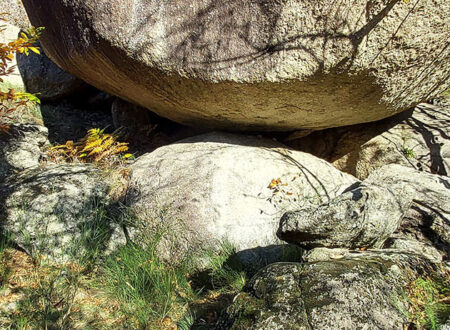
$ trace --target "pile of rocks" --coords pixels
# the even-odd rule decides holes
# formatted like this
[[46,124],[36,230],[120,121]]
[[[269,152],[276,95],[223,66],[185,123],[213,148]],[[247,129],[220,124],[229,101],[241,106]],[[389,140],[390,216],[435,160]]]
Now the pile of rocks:
[[[47,26],[41,44],[58,65],[95,86],[120,97],[111,106],[115,125],[126,126],[128,134],[153,128],[164,121],[142,107],[195,129],[177,131],[165,140],[175,142],[146,153],[144,149],[126,172],[127,187],[119,198],[140,220],[132,225],[115,222],[111,182],[100,168],[86,164],[65,164],[41,163],[45,147],[49,145],[47,127],[35,124],[12,124],[9,134],[0,135],[0,233],[10,233],[16,245],[32,254],[37,251],[63,262],[87,248],[94,235],[105,254],[130,240],[144,245],[148,233],[162,226],[166,229],[158,247],[159,255],[170,262],[216,248],[225,241],[231,244],[246,267],[270,264],[257,272],[222,315],[217,325],[218,329],[348,329],[352,328],[403,329],[408,325],[405,287],[416,278],[449,271],[450,249],[450,116],[445,104],[423,104],[376,123],[366,123],[393,115],[395,110],[405,110],[448,88],[448,71],[446,39],[448,2],[440,0],[418,2],[382,1],[342,1],[339,9],[325,1],[228,1],[218,4],[201,1],[178,1],[142,6],[136,1],[87,0],[72,2],[52,0],[49,12],[47,2],[23,0],[34,24]],[[63,99],[89,87],[83,82],[58,68],[48,57],[18,57],[19,71],[9,85],[40,93],[44,101]],[[217,132],[197,134],[210,129],[286,131],[288,146],[277,141],[271,134],[260,136]],[[283,255],[292,245],[304,251],[298,262],[281,263]],[[104,210],[109,216],[98,216],[98,210]],[[59,126],[47,120],[48,128]]]

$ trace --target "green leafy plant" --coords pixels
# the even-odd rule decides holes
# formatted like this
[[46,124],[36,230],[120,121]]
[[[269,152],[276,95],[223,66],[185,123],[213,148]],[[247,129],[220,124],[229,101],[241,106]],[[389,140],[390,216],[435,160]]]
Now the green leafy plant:
[[403,154],[406,158],[411,159],[415,158],[415,155],[413,150],[409,148],[405,147],[404,148],[403,146],[402,151]]

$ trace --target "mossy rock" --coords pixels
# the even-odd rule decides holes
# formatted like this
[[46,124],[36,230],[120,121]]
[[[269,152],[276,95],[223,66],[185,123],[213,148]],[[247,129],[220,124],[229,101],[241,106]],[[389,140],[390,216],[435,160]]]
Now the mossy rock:
[[406,312],[410,306],[404,291],[406,285],[420,273],[429,272],[433,267],[429,263],[415,255],[401,254],[387,255],[362,255],[357,258],[316,262],[307,264],[293,263],[278,263],[272,264],[263,269],[251,279],[242,292],[236,296],[233,303],[222,315],[218,323],[219,329],[401,329],[409,323]]

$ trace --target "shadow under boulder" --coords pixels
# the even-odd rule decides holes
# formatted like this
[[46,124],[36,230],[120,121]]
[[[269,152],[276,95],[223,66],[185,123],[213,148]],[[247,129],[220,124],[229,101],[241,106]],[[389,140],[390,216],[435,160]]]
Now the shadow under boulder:
[[385,165],[392,164],[398,164],[434,174],[445,175],[450,175],[450,112],[448,107],[428,104],[421,104],[414,108],[381,121],[314,132],[306,137],[288,142],[290,146],[298,150],[309,152],[330,162],[339,169],[353,175],[362,180],[375,170]]
[[27,56],[21,54],[17,55],[17,64],[27,92],[34,94],[36,94],[41,101],[52,101],[72,95],[88,87],[86,83],[78,78],[62,70],[52,61],[46,55],[39,42],[37,42],[35,46],[40,48],[40,54],[36,54],[32,52]]

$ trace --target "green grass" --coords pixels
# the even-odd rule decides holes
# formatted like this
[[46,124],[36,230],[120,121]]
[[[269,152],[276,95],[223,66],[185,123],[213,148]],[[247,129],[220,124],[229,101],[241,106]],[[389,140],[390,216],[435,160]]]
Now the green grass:
[[[48,254],[50,238],[43,227],[41,236],[25,239],[25,245],[34,246],[30,259],[24,268],[32,266],[28,272],[27,278],[20,290],[24,297],[18,304],[17,312],[11,320],[15,324],[30,328],[75,328],[74,319],[80,324],[86,319],[86,310],[91,309],[90,315],[98,312],[107,313],[100,321],[120,319],[120,327],[136,329],[170,328],[175,325],[180,329],[188,329],[200,319],[206,320],[211,326],[222,309],[230,303],[233,296],[243,288],[250,275],[238,259],[235,248],[227,242],[222,242],[217,249],[209,249],[176,261],[161,258],[160,250],[170,232],[163,228],[159,228],[145,235],[145,245],[128,243],[119,247],[110,256],[105,256],[105,247],[111,234],[110,224],[114,221],[117,225],[133,226],[137,220],[128,209],[121,210],[119,215],[112,216],[103,205],[97,204],[87,207],[85,213],[77,221],[81,235],[71,241],[67,251],[71,256],[67,264],[55,264],[49,259],[40,259],[41,255]],[[110,302],[109,306],[97,303],[85,306],[76,295],[80,293],[95,300]],[[6,239],[4,244],[0,244],[0,255],[4,247],[8,247]],[[29,215],[24,206],[22,221]],[[199,264],[208,265],[206,268],[198,269]],[[27,232],[20,234],[27,238]],[[2,283],[8,280],[6,274]],[[111,310],[106,310],[111,306],[116,306]],[[0,312],[0,328],[2,324]]]
[[6,262],[3,262],[4,255],[4,251],[11,246],[11,243],[9,235],[4,233],[0,231],[0,288],[1,290],[4,286],[8,278],[9,270],[5,263]]
[[450,303],[447,298],[450,297],[450,276],[446,277],[424,278],[419,278],[410,284],[408,291],[408,296],[411,308],[410,316],[413,322],[420,328],[435,330],[439,329],[440,325],[450,317]]
[[185,264],[174,267],[164,263],[157,255],[156,244],[150,244],[145,248],[134,245],[130,245],[122,247],[106,261],[103,270],[103,280],[110,293],[121,302],[124,313],[136,319],[139,327],[145,328],[150,324],[154,324],[167,317],[174,319],[180,316],[178,314],[188,300],[194,293],[190,287],[187,276],[189,269]]
[[235,249],[227,242],[222,243],[219,250],[207,250],[204,255],[199,256],[210,266],[204,271],[197,271],[192,265],[196,264],[189,257],[173,266],[164,261],[158,256],[157,247],[163,234],[156,234],[147,246],[143,247],[131,244],[120,248],[115,254],[110,256],[102,267],[101,285],[106,288],[113,297],[121,302],[121,309],[131,322],[134,320],[137,328],[148,328],[157,327],[165,320],[170,320],[181,329],[189,329],[194,322],[197,311],[194,306],[199,306],[199,301],[208,300],[204,297],[219,297],[223,295],[233,295],[240,291],[246,283],[247,277],[242,265],[236,256]]
[[244,286],[247,280],[247,275],[244,271],[244,267],[236,255],[236,249],[228,242],[226,241],[221,243],[219,251],[210,249],[205,252],[208,268],[209,282],[213,290],[221,292],[232,291],[240,291]]

